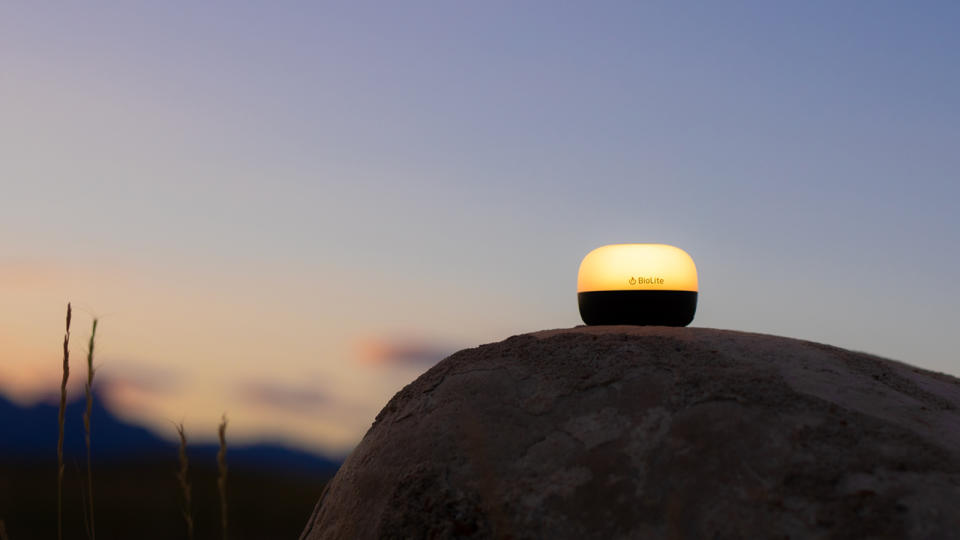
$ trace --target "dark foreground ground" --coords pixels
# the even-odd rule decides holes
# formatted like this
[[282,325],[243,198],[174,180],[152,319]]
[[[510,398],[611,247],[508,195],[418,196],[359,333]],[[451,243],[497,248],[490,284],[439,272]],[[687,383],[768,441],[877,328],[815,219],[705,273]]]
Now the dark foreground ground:
[[[146,459],[125,464],[94,464],[94,487],[96,536],[102,539],[163,539],[186,538],[186,530],[181,512],[182,500],[176,476],[177,464],[175,455],[168,458]],[[229,538],[237,539],[297,538],[331,473],[317,471],[301,472],[234,466],[229,468]],[[0,519],[4,519],[10,540],[45,539],[56,538],[56,459],[54,453],[51,460],[38,461],[7,460],[0,463]],[[220,538],[220,518],[215,466],[198,464],[192,471],[194,521],[197,539]],[[82,496],[86,487],[80,471],[85,471],[85,464],[68,460],[64,488],[64,539],[85,539]]]

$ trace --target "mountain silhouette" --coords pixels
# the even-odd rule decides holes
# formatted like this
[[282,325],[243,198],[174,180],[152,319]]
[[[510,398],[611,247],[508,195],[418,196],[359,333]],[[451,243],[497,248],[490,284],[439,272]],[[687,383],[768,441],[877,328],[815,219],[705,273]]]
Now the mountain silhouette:
[[[57,404],[42,403],[21,407],[0,395],[0,460],[34,461],[47,460],[55,462],[58,436],[58,418],[59,408]],[[92,411],[92,457],[94,462],[122,462],[141,461],[175,456],[177,451],[175,443],[165,440],[147,429],[121,420],[103,405],[103,400],[95,395]],[[258,469],[280,469],[304,472],[335,472],[340,464],[340,460],[277,444],[259,443],[250,445],[229,445],[227,454],[230,465]],[[82,399],[68,403],[66,411],[64,453],[69,458],[85,459],[86,453],[82,419],[86,404]],[[187,449],[192,459],[211,461],[218,450],[217,444],[190,444]]]

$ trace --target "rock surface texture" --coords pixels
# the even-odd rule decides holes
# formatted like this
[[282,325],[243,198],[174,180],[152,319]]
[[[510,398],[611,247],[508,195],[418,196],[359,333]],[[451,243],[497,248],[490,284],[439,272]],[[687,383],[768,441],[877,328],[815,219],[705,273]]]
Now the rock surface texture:
[[527,334],[457,353],[439,363],[393,397],[325,490],[302,538],[549,538],[960,538],[960,380],[893,361],[815,343],[772,336],[711,329],[619,326],[584,327]]

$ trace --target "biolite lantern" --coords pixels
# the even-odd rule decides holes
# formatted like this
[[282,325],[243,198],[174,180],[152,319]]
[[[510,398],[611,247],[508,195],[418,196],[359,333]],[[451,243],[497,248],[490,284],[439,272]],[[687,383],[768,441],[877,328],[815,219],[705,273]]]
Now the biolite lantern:
[[683,249],[663,244],[613,244],[597,248],[588,253],[581,262],[578,275],[578,301],[580,314],[586,325],[643,325],[686,326],[693,320],[697,304],[698,290],[697,271],[692,258]]

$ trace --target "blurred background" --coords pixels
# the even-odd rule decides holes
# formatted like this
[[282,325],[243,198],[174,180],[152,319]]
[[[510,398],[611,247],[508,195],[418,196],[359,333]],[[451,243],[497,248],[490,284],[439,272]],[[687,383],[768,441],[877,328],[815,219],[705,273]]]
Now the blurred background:
[[[359,440],[390,396],[450,352],[529,331],[580,324],[575,297],[577,265],[589,249],[612,242],[657,242],[677,245],[692,254],[700,273],[700,303],[693,325],[772,333],[862,350],[958,376],[955,346],[960,232],[960,6],[954,2],[724,2],[490,2],[202,3],[3,3],[0,12],[0,408],[6,416],[0,446],[6,456],[0,506],[14,538],[30,537],[10,509],[28,468],[21,455],[43,456],[42,490],[53,487],[57,394],[65,305],[75,305],[71,397],[82,396],[80,363],[91,318],[100,317],[96,387],[103,420],[94,419],[93,452],[114,463],[107,430],[110,421],[151,438],[126,456],[165,455],[174,463],[172,422],[183,421],[202,459],[223,411],[230,415],[230,440],[250,453],[251,475],[277,476],[274,465],[305,459],[292,475],[304,493],[291,530],[299,531],[328,474]],[[161,497],[177,526],[175,486]]]

